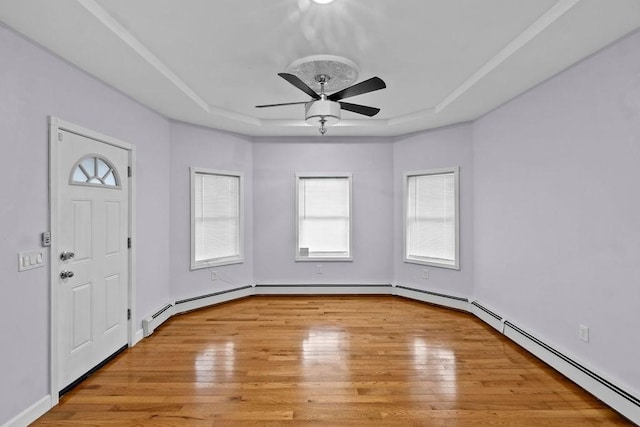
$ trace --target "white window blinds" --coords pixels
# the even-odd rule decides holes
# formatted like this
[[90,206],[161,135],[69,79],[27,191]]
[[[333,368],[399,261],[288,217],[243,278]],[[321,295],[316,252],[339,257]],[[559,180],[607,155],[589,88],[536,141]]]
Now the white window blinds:
[[193,214],[193,245],[192,268],[204,267],[224,263],[241,261],[241,206],[240,191],[241,187],[240,176],[198,171],[194,171],[192,176]]
[[338,177],[307,177],[299,176],[297,184],[297,220],[298,240],[297,255],[298,259],[321,258],[337,258],[342,259],[351,257],[351,238],[350,234],[351,224],[351,192],[350,176]]
[[406,260],[441,266],[458,268],[458,220],[457,169],[446,170],[406,176]]

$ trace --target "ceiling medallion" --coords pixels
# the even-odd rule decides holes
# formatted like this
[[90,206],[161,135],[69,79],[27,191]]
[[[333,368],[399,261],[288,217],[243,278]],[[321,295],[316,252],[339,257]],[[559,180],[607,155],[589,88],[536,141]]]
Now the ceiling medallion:
[[343,57],[331,55],[313,55],[301,58],[293,62],[286,68],[286,72],[297,76],[308,86],[318,92],[321,90],[321,85],[317,78],[319,75],[330,76],[330,79],[324,83],[324,92],[329,93],[344,89],[352,85],[357,80],[360,69],[355,62]]

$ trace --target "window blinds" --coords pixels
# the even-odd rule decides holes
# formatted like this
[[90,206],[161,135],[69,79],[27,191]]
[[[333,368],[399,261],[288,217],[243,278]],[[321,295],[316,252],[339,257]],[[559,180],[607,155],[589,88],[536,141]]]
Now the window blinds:
[[325,255],[350,256],[350,182],[348,177],[329,177],[315,178],[300,177],[298,184],[298,249],[300,254],[306,253],[304,248],[308,249],[308,256],[321,256]]
[[195,261],[227,259],[240,257],[240,177],[234,176],[200,173],[196,173],[194,180],[194,190],[195,204],[194,215]]
[[425,259],[443,262],[456,263],[456,199],[455,176],[452,172],[435,174],[408,176],[407,181],[406,254],[409,259]]

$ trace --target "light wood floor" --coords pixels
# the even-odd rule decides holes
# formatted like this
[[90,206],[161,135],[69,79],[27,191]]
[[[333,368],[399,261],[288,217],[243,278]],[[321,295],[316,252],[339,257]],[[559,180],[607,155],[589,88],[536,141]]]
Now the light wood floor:
[[34,423],[41,426],[61,425],[128,426],[320,425],[531,426],[560,426],[631,425],[616,413],[471,315],[387,295],[348,297],[254,297],[174,317],[148,338],[118,357],[60,400],[60,404]]

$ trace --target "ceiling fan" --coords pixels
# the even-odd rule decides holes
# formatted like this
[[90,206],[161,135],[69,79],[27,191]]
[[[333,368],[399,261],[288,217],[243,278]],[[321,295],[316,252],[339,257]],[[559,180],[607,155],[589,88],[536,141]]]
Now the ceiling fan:
[[318,121],[320,125],[319,131],[323,136],[326,131],[326,126],[334,125],[340,121],[340,111],[341,109],[371,117],[375,116],[381,109],[357,104],[340,101],[343,99],[375,91],[386,88],[385,82],[378,77],[374,77],[336,92],[329,95],[325,94],[325,86],[331,78],[328,74],[316,74],[315,79],[320,85],[320,93],[318,93],[311,88],[296,75],[289,73],[278,73],[278,75],[290,83],[310,96],[313,100],[307,101],[261,105],[257,105],[256,108],[274,107],[281,106],[301,104],[305,104],[305,119],[307,123],[312,124]]

